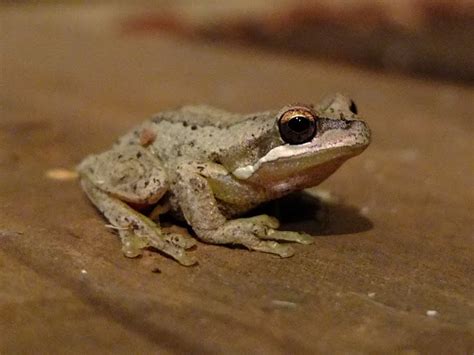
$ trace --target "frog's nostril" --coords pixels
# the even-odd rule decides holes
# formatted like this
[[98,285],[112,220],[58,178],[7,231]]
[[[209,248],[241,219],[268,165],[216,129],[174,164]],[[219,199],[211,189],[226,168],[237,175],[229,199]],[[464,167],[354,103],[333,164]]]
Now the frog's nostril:
[[353,113],[356,114],[358,114],[358,109],[356,103],[352,100],[350,100],[349,110]]

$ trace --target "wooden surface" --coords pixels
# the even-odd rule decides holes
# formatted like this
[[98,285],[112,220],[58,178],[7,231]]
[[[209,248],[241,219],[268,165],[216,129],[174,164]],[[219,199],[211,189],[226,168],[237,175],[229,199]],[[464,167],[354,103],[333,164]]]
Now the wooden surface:
[[[473,265],[474,165],[472,109],[474,89],[374,74],[348,67],[263,53],[243,48],[205,46],[164,35],[124,35],[121,26],[127,13],[105,5],[96,7],[68,7],[64,6],[5,8],[1,10],[0,195],[0,353],[276,353],[341,353],[471,354],[474,349]],[[292,202],[279,210],[294,209],[304,218],[288,221],[287,227],[302,228],[317,235],[313,246],[296,246],[297,255],[285,260],[245,250],[199,244],[195,252],[201,263],[189,269],[157,254],[134,260],[123,258],[117,237],[104,228],[104,222],[75,182],[51,179],[45,174],[53,168],[73,168],[85,155],[107,148],[117,136],[156,111],[187,103],[206,103],[241,112],[279,107],[289,102],[316,102],[325,94],[339,91],[353,95],[373,131],[373,144],[363,155],[351,161],[320,187],[332,199]],[[437,316],[427,316],[428,310],[437,311]]]

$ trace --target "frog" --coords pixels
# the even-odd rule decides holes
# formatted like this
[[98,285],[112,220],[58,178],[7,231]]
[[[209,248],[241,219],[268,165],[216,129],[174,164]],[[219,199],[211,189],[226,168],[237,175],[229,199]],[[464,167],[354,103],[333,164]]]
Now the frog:
[[[290,104],[278,109],[249,114],[234,113],[207,105],[188,105],[156,114],[118,139],[109,150],[87,156],[77,167],[82,189],[108,222],[108,226],[118,232],[124,256],[132,258],[141,256],[145,250],[156,250],[185,266],[197,264],[197,258],[192,255],[198,240],[207,244],[235,245],[254,251],[269,253],[286,259],[295,253],[291,243],[312,244],[315,238],[303,232],[279,230],[280,220],[267,214],[249,215],[257,206],[295,192],[316,186],[336,171],[345,161],[362,153],[370,145],[371,133],[367,123],[361,119],[354,101],[344,94],[335,94],[324,99],[318,104]],[[186,223],[191,232],[185,233],[161,226],[160,219],[165,213]]]

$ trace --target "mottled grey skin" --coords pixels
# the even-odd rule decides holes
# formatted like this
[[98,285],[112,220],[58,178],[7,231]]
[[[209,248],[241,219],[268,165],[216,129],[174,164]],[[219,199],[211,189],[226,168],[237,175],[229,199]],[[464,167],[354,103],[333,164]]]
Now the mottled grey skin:
[[191,265],[197,261],[184,251],[196,243],[191,237],[173,233],[165,233],[158,224],[139,212],[140,207],[158,204],[186,221],[200,239],[208,243],[225,244],[241,244],[251,249],[287,257],[294,253],[290,246],[275,241],[280,240],[309,244],[313,239],[302,233],[277,231],[279,224],[276,219],[265,215],[249,218],[231,219],[263,202],[318,184],[337,169],[345,160],[362,152],[370,143],[370,132],[366,124],[357,118],[353,101],[341,95],[337,95],[312,108],[318,117],[316,134],[310,143],[289,146],[282,138],[278,126],[278,120],[282,113],[293,109],[289,105],[279,111],[240,115],[205,106],[188,106],[175,110],[160,113],[119,139],[112,149],[101,154],[87,157],[78,167],[82,186],[91,200],[119,232],[125,255],[132,257],[140,255],[143,248],[154,247],[171,256],[184,265]]

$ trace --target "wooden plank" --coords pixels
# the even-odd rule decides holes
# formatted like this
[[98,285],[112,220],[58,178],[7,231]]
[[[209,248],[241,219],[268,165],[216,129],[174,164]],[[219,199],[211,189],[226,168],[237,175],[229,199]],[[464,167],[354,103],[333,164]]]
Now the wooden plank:
[[[1,285],[0,352],[131,352],[135,352],[324,353],[373,352],[470,353],[473,348],[473,246],[472,241],[473,207],[472,89],[370,73],[352,68],[234,48],[205,46],[161,35],[150,37],[124,35],[120,27],[126,14],[113,8],[52,6],[43,8],[13,8],[1,12],[2,36],[0,147],[0,275]],[[44,173],[53,168],[71,168],[87,154],[106,148],[121,133],[154,112],[177,105],[202,102],[242,112],[278,107],[289,102],[312,102],[336,90],[352,94],[373,130],[374,143],[366,153],[350,162],[321,187],[339,201],[333,204],[318,200],[289,206],[307,218],[286,223],[319,234],[313,246],[297,246],[297,255],[286,260],[244,250],[199,244],[195,252],[201,265],[187,269],[164,257],[149,255],[136,261],[122,258],[118,239],[103,227],[104,222],[74,182],[48,179]],[[318,215],[311,220],[306,217],[312,209]],[[437,310],[438,316],[427,316],[427,310]],[[158,266],[162,273],[149,272]]]

